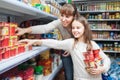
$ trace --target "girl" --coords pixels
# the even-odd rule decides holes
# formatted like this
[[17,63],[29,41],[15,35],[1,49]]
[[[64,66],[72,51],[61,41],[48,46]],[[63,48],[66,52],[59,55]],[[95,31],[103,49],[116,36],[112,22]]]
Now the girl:
[[[47,33],[56,28],[60,31],[63,41],[65,39],[71,38],[72,36],[71,30],[70,26],[72,22],[74,17],[77,16],[79,16],[79,12],[78,14],[76,7],[74,5],[68,4],[64,4],[61,9],[60,12],[61,14],[60,19],[56,20],[53,21],[47,24],[43,25],[32,26],[28,28],[18,28],[16,32],[17,32],[17,35],[22,35],[26,33],[39,34]],[[73,65],[72,60],[70,55],[66,56],[68,55],[61,55],[61,57],[65,73],[65,80],[73,80]]]
[[[73,62],[74,70],[74,80],[102,80],[101,73],[103,73],[109,70],[110,66],[110,60],[104,53],[100,48],[95,42],[95,41],[90,40],[92,39],[92,36],[91,31],[89,25],[87,21],[84,17],[80,16],[82,17],[76,17],[72,23],[72,33],[74,37],[75,38],[72,38],[60,41],[52,39],[48,39],[34,40],[29,40],[27,39],[19,41],[22,42],[26,42],[29,44],[27,45],[31,45],[35,44],[45,46],[56,49],[60,49],[67,50],[70,54],[72,58]],[[94,56],[93,56],[92,50],[94,50],[93,53],[95,50],[99,50],[100,50],[98,54],[98,51],[97,51],[97,55],[96,52]],[[102,62],[102,66],[101,63],[98,63],[99,61],[100,59]],[[85,60],[91,61],[87,63],[86,63]],[[87,53],[87,57],[85,56]],[[96,62],[94,61],[95,59],[96,61]],[[95,57],[97,58],[94,58]]]

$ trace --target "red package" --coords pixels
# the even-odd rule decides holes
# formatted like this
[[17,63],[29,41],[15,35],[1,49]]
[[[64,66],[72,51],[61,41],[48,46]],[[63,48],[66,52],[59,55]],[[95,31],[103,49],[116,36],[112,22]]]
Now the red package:
[[90,67],[89,62],[89,60],[84,60],[84,64],[85,62],[86,67]]
[[15,29],[17,28],[17,24],[13,23],[10,23],[10,34],[11,36],[15,36]]
[[97,67],[95,63],[95,61],[90,60],[89,62],[90,68],[96,68]]
[[100,53],[99,55],[100,49],[95,49],[97,50],[93,50],[93,52],[95,59],[101,60]]
[[1,29],[0,27],[1,31],[0,29],[1,32],[1,35],[6,36],[10,35],[9,34],[9,30],[10,24],[6,22],[2,22],[1,24],[0,22]]
[[94,55],[92,51],[88,51],[89,60],[94,61],[95,57],[94,59]]
[[10,48],[6,48],[5,51],[2,56],[4,60],[5,59],[8,59],[10,56]]
[[85,60],[89,60],[89,57],[88,52],[84,52],[83,54],[85,58]]
[[0,48],[0,61],[3,59],[2,55],[4,52],[5,51],[4,48]]

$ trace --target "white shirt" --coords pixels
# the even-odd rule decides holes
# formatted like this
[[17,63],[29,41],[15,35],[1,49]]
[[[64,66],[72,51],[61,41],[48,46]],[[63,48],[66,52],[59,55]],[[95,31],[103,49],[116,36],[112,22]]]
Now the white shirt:
[[[68,39],[60,41],[52,39],[50,39],[42,40],[42,45],[45,46],[56,49],[60,49],[67,50],[69,52],[70,52],[73,62],[74,70],[74,80],[102,80],[101,75],[92,75],[87,72],[85,68],[86,66],[84,62],[84,58],[85,59],[83,55],[83,51],[84,52],[88,51],[86,50],[87,44],[86,44],[82,42],[78,42],[73,48],[74,43],[74,39],[72,38],[70,39]],[[103,66],[107,72],[110,67],[110,60],[100,48],[94,41],[91,41],[93,48],[94,49],[100,49],[100,53],[99,53],[103,60]]]

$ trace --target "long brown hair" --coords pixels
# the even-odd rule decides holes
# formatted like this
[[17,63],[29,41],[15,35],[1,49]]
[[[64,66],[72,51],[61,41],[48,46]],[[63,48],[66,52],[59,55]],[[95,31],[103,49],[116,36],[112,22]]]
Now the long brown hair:
[[[92,30],[91,32],[89,24],[86,18],[82,16],[78,16],[80,17],[75,17],[74,20],[76,20],[83,24],[84,28],[85,32],[84,30],[83,37],[84,41],[87,45],[87,49],[88,51],[92,49],[92,43],[91,45],[92,35]],[[78,40],[79,39],[75,39],[75,45],[76,43]]]

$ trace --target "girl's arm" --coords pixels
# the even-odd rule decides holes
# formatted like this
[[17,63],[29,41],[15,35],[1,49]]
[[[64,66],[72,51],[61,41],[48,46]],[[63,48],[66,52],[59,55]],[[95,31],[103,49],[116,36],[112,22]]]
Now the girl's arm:
[[28,44],[26,45],[39,45],[49,47],[49,48],[60,49],[69,51],[72,50],[73,46],[72,48],[74,41],[75,40],[71,38],[71,39],[62,40],[48,39],[40,39],[42,40],[38,39],[24,39],[19,41],[19,43],[23,43],[24,42]]
[[107,72],[110,68],[110,66],[111,62],[109,57],[104,53],[102,49],[101,50],[100,48],[97,43],[96,44],[93,40],[93,49],[100,49],[100,51],[99,53],[103,60],[103,67],[102,65],[103,69],[102,72]]
[[74,44],[74,39],[70,38],[72,39],[59,40],[51,39],[42,39],[41,41],[41,45],[44,46],[45,46],[56,49],[60,49],[69,51],[72,50],[73,42]]

